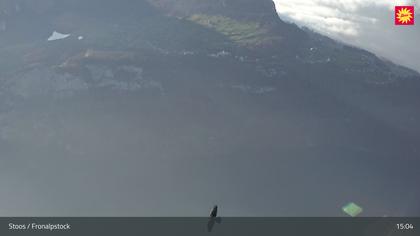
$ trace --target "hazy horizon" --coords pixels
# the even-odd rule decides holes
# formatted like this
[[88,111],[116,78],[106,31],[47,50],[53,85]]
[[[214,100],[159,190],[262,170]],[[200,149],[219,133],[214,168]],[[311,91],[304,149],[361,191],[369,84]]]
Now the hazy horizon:
[[[393,62],[415,70],[420,73],[420,60],[418,56],[420,53],[420,25],[418,22],[420,19],[420,2],[417,0],[400,0],[396,1],[378,0],[369,0],[365,1],[351,0],[332,1],[330,0],[292,0],[288,1],[280,0],[274,0],[280,17],[287,21],[295,23],[301,26],[305,26],[335,39],[370,51]],[[414,26],[394,26],[394,7],[399,5],[412,5],[416,7],[415,17],[417,22]]]

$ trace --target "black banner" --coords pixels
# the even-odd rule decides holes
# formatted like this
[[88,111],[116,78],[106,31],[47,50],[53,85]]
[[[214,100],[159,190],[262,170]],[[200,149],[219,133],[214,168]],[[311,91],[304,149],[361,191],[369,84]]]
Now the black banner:
[[302,218],[252,218],[229,217],[207,218],[155,218],[0,218],[0,235],[75,235],[79,236],[86,235],[94,236],[98,235],[103,236],[125,235],[164,236],[174,235],[179,236],[219,235],[242,236],[246,235],[265,236],[350,236],[420,236],[420,218],[393,218],[389,217],[381,218]]

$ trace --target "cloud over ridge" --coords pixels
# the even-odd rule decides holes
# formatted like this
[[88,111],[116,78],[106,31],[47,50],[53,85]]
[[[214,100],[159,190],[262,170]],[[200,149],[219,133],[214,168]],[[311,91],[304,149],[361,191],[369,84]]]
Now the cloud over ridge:
[[376,24],[378,20],[373,14],[371,15],[367,14],[369,8],[373,9],[382,8],[392,12],[393,7],[397,5],[414,5],[418,8],[420,8],[420,2],[415,2],[411,0],[399,0],[395,1],[383,0],[290,0],[292,1],[275,0],[278,12],[282,15],[287,17],[299,24],[309,25],[316,30],[318,30],[328,34],[341,34],[349,36],[358,36],[361,24]]
[[[420,37],[420,24],[417,24],[420,19],[420,0],[274,0],[277,11],[282,19],[293,22],[300,26],[305,26],[330,37],[371,51],[378,55],[389,59],[399,64],[407,66],[420,72],[420,59],[419,61],[420,49],[417,42]],[[406,27],[394,26],[394,6],[415,6],[415,17],[417,22],[414,26]]]

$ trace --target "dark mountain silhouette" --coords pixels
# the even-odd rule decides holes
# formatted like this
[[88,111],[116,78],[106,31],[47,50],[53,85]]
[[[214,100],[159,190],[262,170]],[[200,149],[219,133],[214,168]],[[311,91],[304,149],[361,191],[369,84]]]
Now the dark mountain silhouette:
[[[54,181],[58,178],[66,181],[99,208],[111,205],[118,210],[112,214],[137,215],[149,206],[176,206],[184,206],[195,199],[201,199],[203,204],[217,200],[223,207],[233,202],[237,204],[223,209],[240,209],[262,215],[336,215],[343,202],[374,203],[370,208],[363,206],[367,215],[380,215],[386,210],[388,215],[401,214],[387,207],[403,202],[413,203],[399,194],[417,183],[412,179],[418,179],[418,144],[420,140],[419,74],[412,70],[389,62],[365,50],[341,43],[314,32],[279,20],[271,0],[0,0],[0,155],[8,158],[6,164],[17,173],[33,170],[31,166],[65,163],[67,167],[56,173],[41,171],[32,181]],[[95,186],[102,191],[90,191],[89,182],[74,176],[73,170],[96,181]],[[179,202],[171,204],[162,191],[170,189],[174,184],[179,192],[170,191]],[[65,40],[46,41],[54,31],[71,35]],[[64,188],[55,191],[64,201],[74,195]],[[40,215],[17,208],[15,215]],[[311,206],[300,203],[310,201],[303,197],[309,191],[313,197]],[[105,193],[109,191],[128,194],[127,198]],[[168,162],[172,169],[163,169],[159,161]],[[58,209],[76,209],[64,202]],[[395,160],[404,161],[405,165],[395,165]],[[160,198],[161,204],[147,204]],[[97,215],[95,211],[76,214]],[[113,186],[101,189],[101,183]],[[50,179],[48,173],[60,176]],[[419,196],[419,192],[413,189],[413,196]],[[275,204],[287,201],[287,206]],[[45,215],[58,215],[48,211]],[[76,163],[87,163],[81,167]],[[83,201],[87,207],[91,202]]]

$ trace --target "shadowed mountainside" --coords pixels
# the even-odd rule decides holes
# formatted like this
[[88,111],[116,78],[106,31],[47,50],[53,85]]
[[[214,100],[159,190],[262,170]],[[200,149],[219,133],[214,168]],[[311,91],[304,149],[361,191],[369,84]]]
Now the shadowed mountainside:
[[[202,207],[217,203],[224,207],[224,215],[295,216],[341,216],[340,207],[351,200],[365,207],[365,216],[419,215],[418,209],[419,190],[413,188],[419,178],[418,144],[420,140],[419,76],[417,72],[388,62],[367,51],[337,42],[319,34],[281,21],[277,16],[272,2],[268,0],[161,0],[157,1],[135,0],[0,0],[0,172],[9,182],[0,182],[0,188],[9,191],[0,207],[5,215],[43,215],[192,216],[201,214]],[[71,35],[63,40],[47,41],[53,31]]]

